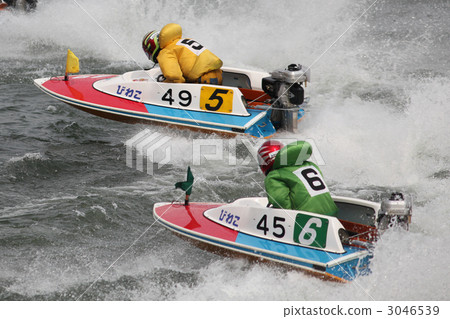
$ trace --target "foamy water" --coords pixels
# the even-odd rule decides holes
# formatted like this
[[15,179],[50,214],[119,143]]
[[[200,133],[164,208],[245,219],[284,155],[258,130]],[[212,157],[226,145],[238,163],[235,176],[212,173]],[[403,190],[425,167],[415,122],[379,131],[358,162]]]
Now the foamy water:
[[[83,298],[95,300],[448,300],[448,266],[450,255],[444,244],[449,241],[450,120],[449,5],[446,1],[380,1],[365,14],[360,16],[373,2],[333,1],[260,1],[248,3],[236,1],[78,1],[82,8],[72,1],[42,1],[33,14],[1,12],[0,54],[2,102],[1,194],[0,220],[2,229],[1,241],[4,258],[0,261],[0,299],[41,300],[74,300],[84,293]],[[184,178],[186,166],[191,165],[197,181],[191,200],[229,202],[241,196],[263,196],[262,177],[251,154],[259,143],[253,141],[248,148],[238,139],[236,153],[230,142],[213,135],[157,129],[159,133],[170,137],[171,162],[150,176],[125,166],[125,141],[144,129],[101,119],[72,109],[44,95],[31,84],[33,78],[63,74],[65,52],[69,47],[80,59],[81,73],[118,73],[151,65],[142,52],[140,42],[144,33],[170,22],[181,23],[185,36],[193,37],[221,57],[226,65],[270,71],[295,62],[311,66],[312,81],[307,88],[312,103],[298,135],[283,133],[278,138],[310,139],[317,148],[323,160],[322,170],[333,194],[378,200],[393,191],[403,191],[414,196],[413,219],[410,232],[390,231],[376,247],[371,274],[345,286],[318,280],[299,273],[214,255],[196,248],[153,223],[151,211],[154,202],[175,200],[181,194],[174,191],[174,183]],[[225,151],[222,160],[193,162],[193,140],[219,140]],[[144,231],[144,235],[112,268],[108,268]],[[100,281],[88,290],[88,286],[107,270]]]

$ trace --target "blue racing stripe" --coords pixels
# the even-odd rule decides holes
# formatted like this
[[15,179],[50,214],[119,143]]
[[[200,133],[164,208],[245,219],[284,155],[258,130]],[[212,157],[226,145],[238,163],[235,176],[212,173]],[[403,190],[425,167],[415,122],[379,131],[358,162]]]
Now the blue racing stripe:
[[313,261],[326,264],[334,260],[353,253],[360,251],[351,247],[344,253],[340,254],[329,252],[322,251],[310,248],[300,246],[277,242],[244,234],[243,233],[239,233],[236,239],[236,243],[239,243],[247,246],[251,246],[256,248],[261,249],[269,250],[275,252]]
[[155,105],[145,104],[145,108],[146,107],[149,114],[159,115],[160,116],[175,117],[181,120],[186,119],[184,120],[196,121],[209,122],[212,124],[225,124],[238,127],[243,127],[256,116],[262,112],[262,111],[248,109],[249,115],[245,116],[223,113],[219,113],[191,110],[179,108],[174,108]]

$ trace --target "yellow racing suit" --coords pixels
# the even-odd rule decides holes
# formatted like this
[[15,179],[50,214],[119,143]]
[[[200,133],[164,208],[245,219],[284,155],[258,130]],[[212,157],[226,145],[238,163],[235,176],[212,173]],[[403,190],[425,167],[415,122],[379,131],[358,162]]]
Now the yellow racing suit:
[[173,82],[177,83],[190,82],[221,84],[222,80],[221,67],[223,63],[216,55],[194,40],[182,38],[182,30],[180,25],[174,23],[170,23],[162,28],[159,35],[159,41],[161,49],[157,59],[166,81],[164,82]]

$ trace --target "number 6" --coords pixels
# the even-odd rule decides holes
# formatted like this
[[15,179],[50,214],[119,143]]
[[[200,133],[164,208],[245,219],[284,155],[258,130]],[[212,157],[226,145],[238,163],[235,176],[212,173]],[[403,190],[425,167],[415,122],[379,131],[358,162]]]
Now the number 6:
[[[311,225],[314,224],[319,228],[323,225],[321,219],[313,217],[313,218],[309,219],[308,221],[303,228],[299,236],[299,242],[304,245],[311,245],[315,240],[317,236],[317,233],[315,229],[311,228]],[[307,240],[306,235],[310,233],[310,237]]]

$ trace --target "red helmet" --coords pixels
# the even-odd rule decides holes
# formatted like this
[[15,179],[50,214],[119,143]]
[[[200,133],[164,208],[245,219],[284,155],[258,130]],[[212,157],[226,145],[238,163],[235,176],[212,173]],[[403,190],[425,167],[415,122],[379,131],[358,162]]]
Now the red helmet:
[[157,57],[161,49],[160,50],[159,39],[159,32],[154,30],[146,34],[143,39],[142,44],[143,49],[148,58],[149,59],[153,61],[154,63],[158,63],[157,61]]
[[264,174],[267,175],[272,169],[276,155],[284,146],[281,142],[274,140],[273,141],[269,140],[262,144],[258,150],[258,161],[261,169]]

